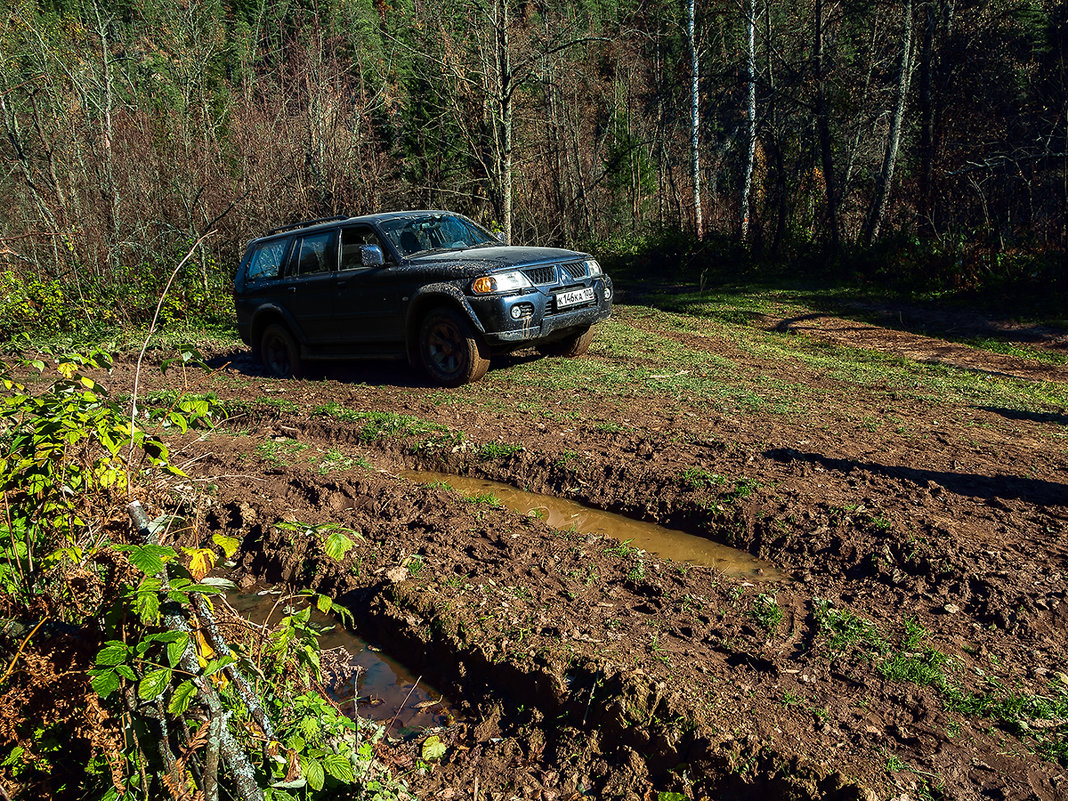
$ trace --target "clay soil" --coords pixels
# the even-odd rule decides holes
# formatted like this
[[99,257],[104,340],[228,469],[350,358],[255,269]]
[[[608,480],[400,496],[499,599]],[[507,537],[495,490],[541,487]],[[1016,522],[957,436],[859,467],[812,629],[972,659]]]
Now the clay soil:
[[[141,380],[146,403],[166,407],[169,389],[214,394],[228,411],[215,429],[175,438],[172,457],[191,477],[168,488],[169,497],[198,510],[200,524],[243,539],[234,578],[315,588],[353,609],[360,630],[454,699],[463,721],[441,732],[449,751],[429,772],[417,771],[401,749],[394,757],[419,797],[441,799],[712,798],[717,799],[1068,798],[1068,537],[1068,372],[1062,360],[990,353],[934,338],[796,309],[765,309],[746,324],[695,306],[689,314],[622,305],[581,359],[542,359],[532,352],[499,359],[482,383],[452,391],[433,387],[404,364],[329,364],[302,381],[268,379],[240,344],[208,348],[213,373],[145,368]],[[412,468],[495,479],[711,538],[776,564],[783,577],[726,575],[707,567],[679,564],[610,539],[557,530],[494,504],[398,477]],[[340,564],[323,552],[323,523],[339,523],[363,536]],[[113,391],[130,391],[134,362],[120,360],[110,380]],[[306,524],[304,535],[275,526],[282,519]]]

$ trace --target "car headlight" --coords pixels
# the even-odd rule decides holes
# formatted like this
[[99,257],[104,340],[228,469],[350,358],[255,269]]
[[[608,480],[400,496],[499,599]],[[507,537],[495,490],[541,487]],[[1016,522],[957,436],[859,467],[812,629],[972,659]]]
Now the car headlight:
[[478,294],[511,291],[531,287],[532,285],[527,277],[521,271],[512,271],[477,278],[472,285],[472,291]]
[[584,262],[589,276],[594,277],[602,275],[603,272],[598,262],[594,259],[589,259]]

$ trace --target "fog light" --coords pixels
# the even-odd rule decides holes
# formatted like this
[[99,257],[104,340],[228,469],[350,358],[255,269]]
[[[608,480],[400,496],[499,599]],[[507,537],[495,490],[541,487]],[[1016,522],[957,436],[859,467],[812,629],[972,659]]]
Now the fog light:
[[606,284],[604,287],[604,299],[606,302],[611,300],[612,296],[612,291],[610,287]]
[[513,319],[517,320],[529,317],[533,315],[533,305],[526,303],[521,303],[513,306],[510,311],[510,314]]

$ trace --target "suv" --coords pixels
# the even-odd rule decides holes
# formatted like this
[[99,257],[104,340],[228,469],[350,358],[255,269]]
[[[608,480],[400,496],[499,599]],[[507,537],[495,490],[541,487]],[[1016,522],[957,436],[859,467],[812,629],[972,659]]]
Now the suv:
[[305,359],[407,357],[411,364],[421,364],[433,380],[447,387],[478,381],[487,372],[490,355],[532,346],[547,355],[577,356],[586,352],[593,337],[592,325],[610,316],[613,284],[590,255],[562,249],[510,246],[465,217],[442,211],[412,211],[308,221],[280,228],[250,242],[236,274],[234,289],[239,333],[272,375],[299,377]]

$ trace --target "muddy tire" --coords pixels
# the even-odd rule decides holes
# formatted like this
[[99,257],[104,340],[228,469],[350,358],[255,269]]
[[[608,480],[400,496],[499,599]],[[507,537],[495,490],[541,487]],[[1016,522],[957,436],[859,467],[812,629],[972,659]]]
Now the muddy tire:
[[536,346],[538,350],[545,356],[574,357],[581,356],[587,352],[594,337],[593,327],[589,327],[580,332],[564,339]]
[[303,366],[298,345],[288,330],[283,325],[275,323],[267,326],[260,339],[258,357],[270,375],[280,378],[300,378],[303,373]]
[[457,311],[444,306],[433,310],[424,318],[420,327],[419,342],[419,356],[425,371],[437,383],[450,388],[477,381],[485,375],[489,367],[488,352],[467,319]]

